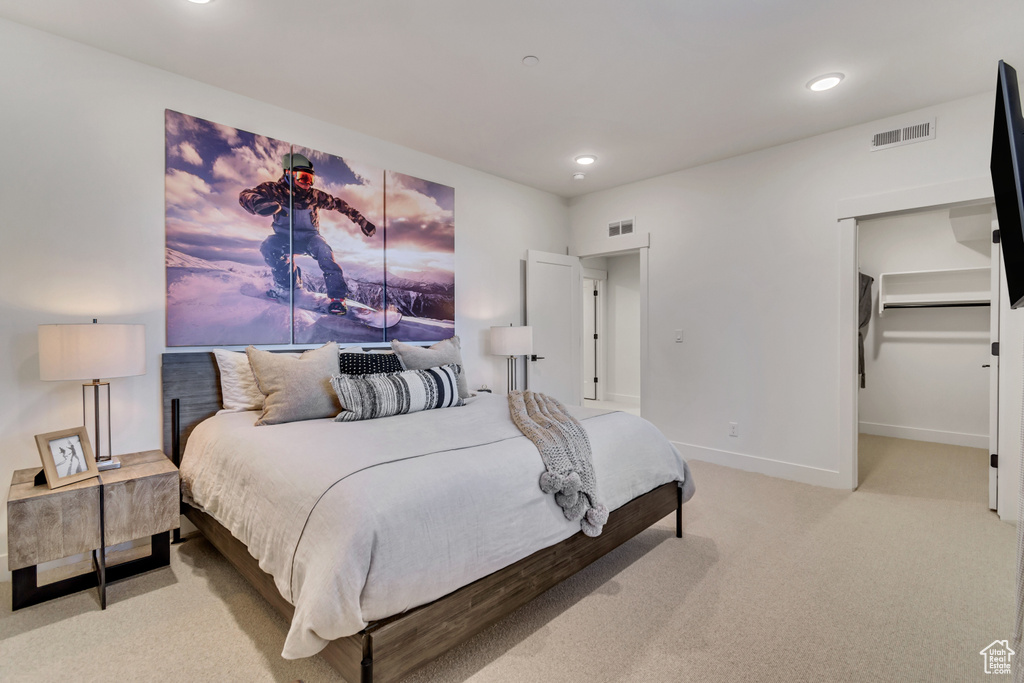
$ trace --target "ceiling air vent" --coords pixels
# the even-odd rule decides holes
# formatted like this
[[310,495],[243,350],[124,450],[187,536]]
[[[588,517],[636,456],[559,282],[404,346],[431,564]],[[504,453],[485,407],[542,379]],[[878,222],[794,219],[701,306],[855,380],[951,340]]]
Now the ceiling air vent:
[[630,234],[634,232],[634,222],[632,218],[620,221],[614,222],[608,224],[608,231],[609,237]]
[[921,123],[879,132],[872,136],[870,150],[874,151],[934,139],[935,137],[935,118]]

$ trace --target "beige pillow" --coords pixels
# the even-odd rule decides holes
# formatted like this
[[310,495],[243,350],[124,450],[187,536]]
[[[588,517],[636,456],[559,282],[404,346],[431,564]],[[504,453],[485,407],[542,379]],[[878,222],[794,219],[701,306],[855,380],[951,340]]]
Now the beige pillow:
[[338,345],[332,342],[320,348],[304,352],[296,359],[249,347],[246,351],[258,388],[264,396],[263,412],[255,425],[266,425],[329,417],[333,417],[341,411],[341,406],[330,383],[331,377],[339,372]]
[[460,398],[469,398],[472,394],[468,391],[464,368],[461,356],[461,342],[457,335],[428,347],[415,346],[395,340],[391,342],[392,348],[398,356],[406,370],[421,370],[451,364],[459,366],[458,379],[458,389]]

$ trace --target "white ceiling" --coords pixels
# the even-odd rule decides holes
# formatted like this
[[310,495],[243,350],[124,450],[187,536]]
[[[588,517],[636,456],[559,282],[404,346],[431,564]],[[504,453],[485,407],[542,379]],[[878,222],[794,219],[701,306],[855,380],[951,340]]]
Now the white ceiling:
[[[208,6],[173,0],[0,0],[0,17],[70,38],[129,58],[534,187],[570,197],[994,89],[998,59],[1024,68],[1024,3],[1019,0],[862,0],[841,3],[818,0],[391,0],[213,0]],[[834,91],[811,93],[804,85],[812,76],[837,70],[848,78]],[[586,152],[599,156],[583,181],[573,181],[574,157]],[[525,55],[539,56],[540,65],[528,68],[520,62]]]

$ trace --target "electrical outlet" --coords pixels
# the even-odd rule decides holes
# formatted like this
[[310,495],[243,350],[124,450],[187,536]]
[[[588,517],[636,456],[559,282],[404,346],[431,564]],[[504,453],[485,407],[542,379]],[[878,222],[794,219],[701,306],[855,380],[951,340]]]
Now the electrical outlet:
[[676,343],[682,343],[683,341],[683,330],[675,330],[675,336],[674,338]]
[[731,437],[739,437],[738,422],[730,422],[729,425],[728,435]]

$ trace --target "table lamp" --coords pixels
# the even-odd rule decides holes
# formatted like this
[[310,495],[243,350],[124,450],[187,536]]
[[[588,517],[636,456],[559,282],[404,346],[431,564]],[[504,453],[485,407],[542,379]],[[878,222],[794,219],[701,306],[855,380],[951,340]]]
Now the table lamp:
[[531,354],[533,350],[532,345],[533,339],[532,326],[508,326],[497,326],[491,327],[491,355],[507,356],[507,383],[509,392],[517,390],[516,365],[516,356]]
[[[94,439],[97,464],[103,469],[119,466],[116,459],[112,458],[110,407],[110,384],[102,379],[142,375],[146,373],[145,350],[145,325],[113,324],[100,324],[94,319],[92,324],[55,324],[38,326],[40,379],[46,381],[91,380],[83,384],[83,424],[87,426],[87,389],[91,386],[94,411]],[[106,449],[102,447],[100,392],[101,387],[106,387]]]

